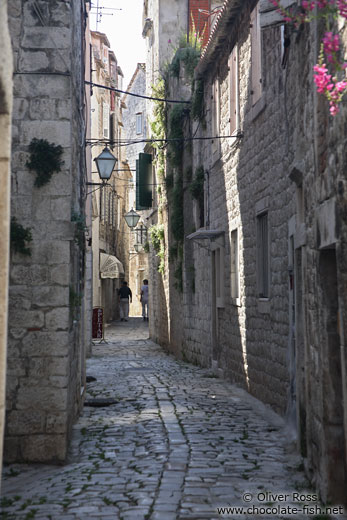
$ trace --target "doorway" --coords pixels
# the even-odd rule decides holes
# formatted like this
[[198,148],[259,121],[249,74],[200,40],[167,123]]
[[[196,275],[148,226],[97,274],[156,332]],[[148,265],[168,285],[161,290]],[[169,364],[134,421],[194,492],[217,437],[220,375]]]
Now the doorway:
[[340,339],[337,264],[335,247],[319,251],[319,273],[322,301],[322,307],[319,320],[322,333],[321,351],[322,373],[321,388],[323,404],[324,453],[325,479],[327,483],[326,495],[325,499],[338,503],[345,501],[345,482],[346,476],[343,413],[343,400]]

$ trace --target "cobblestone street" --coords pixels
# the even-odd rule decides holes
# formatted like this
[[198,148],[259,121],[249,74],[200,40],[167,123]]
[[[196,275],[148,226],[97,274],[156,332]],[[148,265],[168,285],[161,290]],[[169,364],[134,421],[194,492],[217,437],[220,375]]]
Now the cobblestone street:
[[[299,457],[286,453],[282,420],[263,405],[232,385],[214,377],[209,371],[173,359],[148,338],[148,325],[137,318],[131,318],[127,323],[116,322],[106,329],[107,344],[94,346],[92,358],[88,360],[87,374],[97,379],[88,383],[87,407],[74,427],[68,463],[64,466],[15,465],[5,466],[2,484],[2,518],[78,520],[84,519],[121,520],[194,520],[229,518],[255,518],[257,514],[230,514],[216,510],[221,506],[268,507],[277,504],[275,494],[288,494],[288,501],[280,504],[303,508],[301,494],[314,494],[306,488]],[[261,518],[284,518],[290,515],[279,514],[265,515]],[[308,515],[297,513],[294,518],[308,518]],[[103,403],[109,406],[89,406]]]

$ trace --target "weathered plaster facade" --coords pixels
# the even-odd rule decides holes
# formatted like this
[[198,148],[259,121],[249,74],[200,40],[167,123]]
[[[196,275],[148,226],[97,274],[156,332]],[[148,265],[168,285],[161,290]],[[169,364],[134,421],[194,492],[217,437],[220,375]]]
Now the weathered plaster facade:
[[[187,128],[185,135],[212,139],[194,141],[190,158],[187,150],[183,152],[184,242],[183,269],[183,291],[180,295],[172,282],[177,263],[166,261],[164,277],[158,276],[154,265],[152,273],[158,304],[152,311],[155,331],[151,328],[151,334],[172,352],[192,362],[211,367],[218,376],[225,377],[242,386],[288,419],[288,423],[304,458],[306,469],[323,500],[338,503],[345,501],[346,477],[347,405],[346,356],[346,246],[347,242],[345,176],[347,162],[344,131],[347,115],[345,102],[336,118],[330,117],[328,101],[316,94],[313,78],[313,65],[317,62],[322,28],[314,23],[305,26],[285,42],[287,34],[275,19],[269,2],[226,0],[214,24],[209,42],[195,71],[196,78],[204,82],[204,121],[192,122],[191,134]],[[204,211],[191,198],[188,187],[199,166],[204,168]],[[165,235],[166,255],[172,245],[170,226],[173,211],[169,204],[162,212]],[[186,91],[181,79],[181,87],[169,80],[169,95],[178,98]],[[340,20],[340,34],[346,50],[346,25]]]
[[[104,321],[110,321],[119,316],[117,291],[121,283],[121,279],[128,275],[128,257],[127,253],[129,238],[123,216],[127,209],[128,189],[127,185],[131,176],[128,165],[125,160],[124,147],[119,145],[123,135],[122,102],[119,93],[94,86],[91,103],[92,111],[92,121],[91,125],[92,143],[91,153],[93,159],[101,153],[105,146],[109,147],[118,160],[107,186],[91,189],[92,205],[93,210],[92,237],[93,263],[93,307],[104,307]],[[105,34],[92,31],[92,78],[94,83],[122,90],[122,72]],[[101,182],[94,161],[92,178],[94,183]]]
[[[140,141],[126,146],[126,156],[132,175],[132,181],[129,185],[129,209],[136,207],[136,194],[135,190],[136,176],[136,163],[140,153],[144,152],[145,146],[144,139],[148,137],[146,111],[146,99],[126,94],[123,98],[126,108],[123,113],[124,133],[126,139],[130,141],[136,140]],[[129,248],[129,287],[131,288],[133,296],[131,308],[131,315],[136,316],[142,316],[142,306],[140,300],[141,287],[144,279],[148,279],[148,255],[143,248],[147,241],[146,224],[149,211],[137,211],[141,216],[137,229],[130,233]],[[135,71],[126,91],[142,96],[146,94],[146,68],[144,63],[138,63]]]
[[0,177],[2,181],[0,191],[0,218],[1,234],[3,241],[0,254],[0,367],[0,473],[1,476],[3,453],[3,441],[4,435],[6,392],[5,394],[6,371],[7,336],[8,304],[9,253],[10,202],[10,171],[12,95],[13,84],[12,80],[13,62],[11,45],[8,24],[7,1],[0,4],[0,44],[2,51],[2,58],[0,66]]
[[[7,377],[7,406],[5,456],[6,461],[61,461],[65,459],[71,427],[81,408],[85,383],[85,348],[84,319],[81,313],[81,302],[84,289],[85,257],[84,232],[78,227],[78,220],[83,221],[85,197],[85,177],[83,51],[84,3],[78,0],[67,3],[58,0],[38,2],[15,0],[10,3],[9,20],[14,56],[14,108],[13,112],[11,213],[20,225],[31,230],[33,240],[27,244],[31,251],[30,257],[11,251],[9,331]],[[34,138],[46,140],[63,148],[63,166],[60,172],[54,173],[49,183],[39,188],[34,186],[35,174],[26,167],[29,157],[28,146]]]

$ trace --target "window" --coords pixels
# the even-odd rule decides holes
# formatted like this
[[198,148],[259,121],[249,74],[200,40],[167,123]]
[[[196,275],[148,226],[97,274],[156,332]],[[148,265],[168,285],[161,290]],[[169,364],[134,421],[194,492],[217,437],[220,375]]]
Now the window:
[[136,134],[142,134],[142,113],[137,113],[136,116]]
[[211,245],[212,252],[213,270],[214,284],[214,288],[216,300],[216,308],[223,308],[225,304],[224,303],[224,282],[225,284],[224,268],[225,248],[217,245],[216,243]]
[[121,212],[122,210],[121,201],[119,197],[117,199],[117,229],[120,229],[121,223]]
[[139,227],[138,225],[135,231],[136,237],[136,243],[144,245],[147,241],[147,229],[142,223]]
[[230,136],[239,128],[239,88],[238,81],[239,83],[238,72],[238,48],[236,44],[229,58],[229,107],[230,129]]
[[268,212],[261,214],[257,216],[257,270],[258,292],[258,298],[269,298],[269,244],[268,221]]
[[109,104],[105,102],[103,104],[103,137],[105,138],[109,138],[110,117],[110,113]]
[[261,97],[262,93],[261,63],[261,30],[260,25],[259,6],[259,2],[256,7],[251,14],[251,83],[252,105],[255,105]]
[[[217,76],[212,84],[212,130],[212,136],[219,136],[220,126],[220,89],[219,80]],[[220,148],[220,139],[212,139],[212,153],[218,152]]]
[[231,231],[231,246],[230,250],[231,256],[231,297],[235,300],[239,298],[239,254],[238,233],[238,229],[234,229],[236,230]]

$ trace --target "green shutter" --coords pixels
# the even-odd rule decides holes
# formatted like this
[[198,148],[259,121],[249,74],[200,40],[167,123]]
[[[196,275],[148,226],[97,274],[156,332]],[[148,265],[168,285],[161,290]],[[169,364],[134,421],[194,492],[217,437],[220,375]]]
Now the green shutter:
[[136,210],[142,210],[147,209],[152,207],[152,155],[145,153],[140,153],[139,158],[136,162]]

